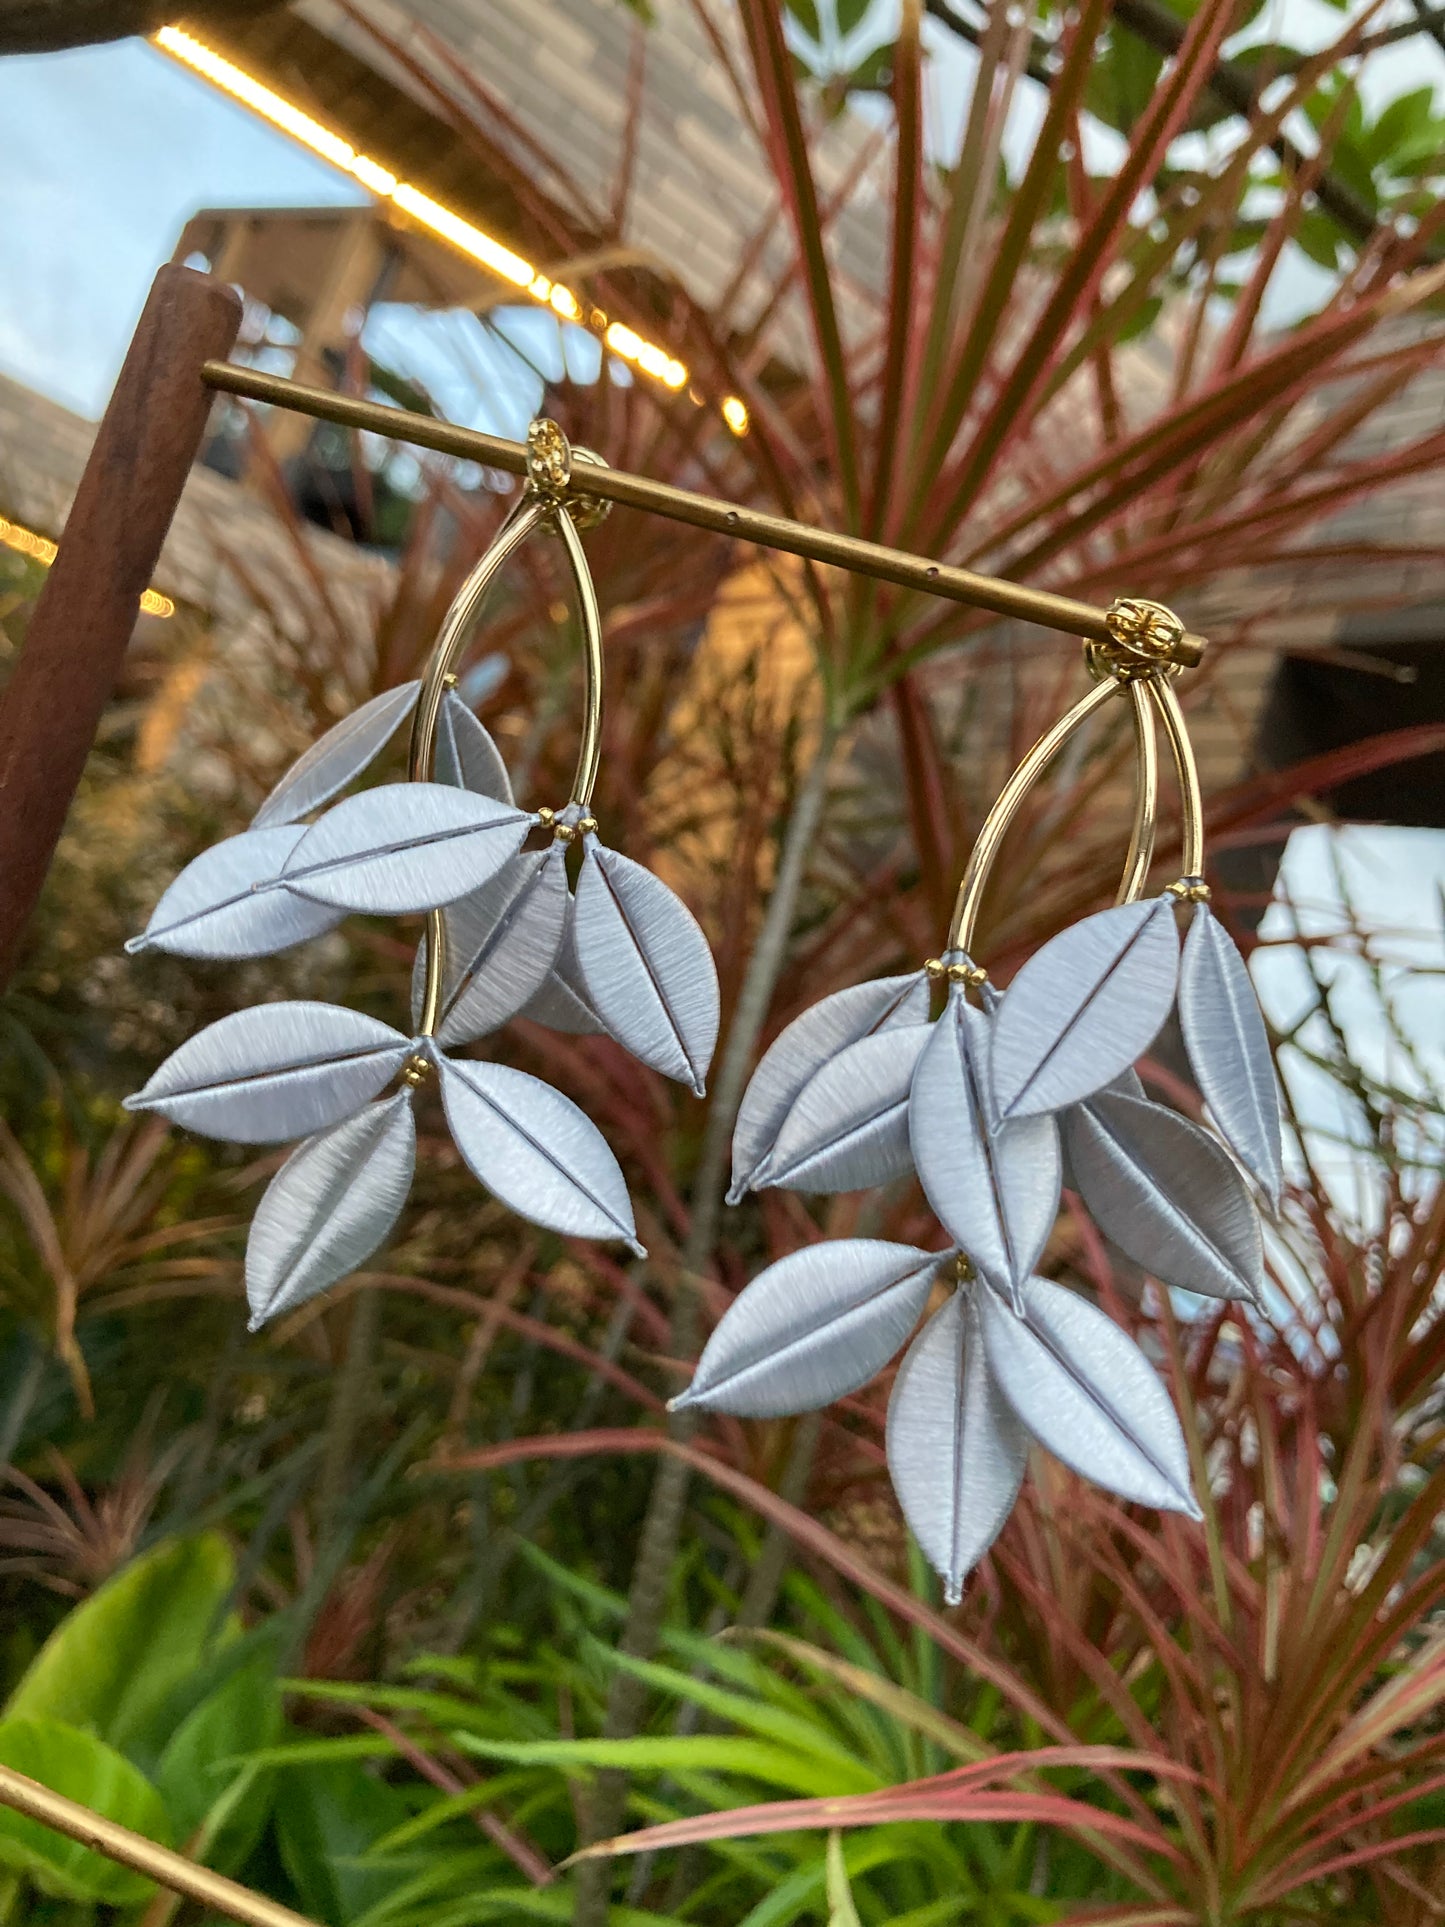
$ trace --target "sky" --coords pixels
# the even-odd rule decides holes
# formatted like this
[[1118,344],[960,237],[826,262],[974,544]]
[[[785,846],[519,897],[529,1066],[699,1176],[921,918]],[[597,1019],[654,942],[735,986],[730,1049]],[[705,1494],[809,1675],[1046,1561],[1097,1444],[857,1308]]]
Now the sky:
[[[185,220],[202,206],[358,204],[361,190],[141,42],[131,41],[45,56],[0,60],[0,370],[89,417],[100,414],[155,268],[170,255]],[[1426,1073],[1445,1083],[1445,1023],[1440,1022],[1442,979],[1419,969],[1441,970],[1441,904],[1445,897],[1445,835],[1429,831],[1307,830],[1291,838],[1282,873],[1282,896],[1263,927],[1269,939],[1341,930],[1348,903],[1373,936],[1383,975],[1358,956],[1332,959],[1336,1005],[1354,1046],[1377,1073],[1410,1076],[1380,993],[1393,1002],[1399,1027],[1424,1044]],[[531,412],[537,382],[465,316],[411,317],[382,309],[367,342],[381,357],[426,381],[445,413],[514,434]],[[1271,1018],[1282,1026],[1295,1022],[1314,995],[1297,952],[1277,947],[1259,953],[1255,975]],[[1290,1079],[1323,1136],[1350,1137],[1359,1126],[1327,1079],[1296,1061]],[[585,337],[566,343],[548,318],[530,312],[518,325],[529,356],[546,365],[569,353],[580,376],[597,351]],[[1316,43],[1338,27],[1339,13],[1315,0],[1271,0],[1257,30],[1273,30],[1282,11],[1300,44]],[[1403,53],[1376,81],[1388,91],[1421,83],[1419,48]],[[1350,1160],[1341,1155],[1341,1181],[1348,1189]],[[1431,77],[1445,73],[1431,52]]]

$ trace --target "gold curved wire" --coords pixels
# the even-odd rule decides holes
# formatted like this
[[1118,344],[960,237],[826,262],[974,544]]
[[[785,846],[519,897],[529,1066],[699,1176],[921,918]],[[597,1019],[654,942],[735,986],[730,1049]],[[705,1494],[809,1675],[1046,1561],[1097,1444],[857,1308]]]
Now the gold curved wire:
[[1115,696],[1124,685],[1112,677],[1097,683],[1032,746],[1014,771],[990,811],[975,842],[959,886],[946,947],[949,952],[960,951],[969,956],[985,888],[1000,847],[1025,797],[1063,744],[1092,714]]
[[1197,765],[1182,709],[1171,681],[1163,676],[1147,678],[1147,687],[1169,744],[1177,776],[1181,807],[1182,881],[1202,880],[1205,842],[1202,797]]
[[1128,855],[1115,903],[1122,905],[1135,901],[1144,893],[1152,861],[1157,830],[1159,775],[1159,761],[1153,709],[1146,687],[1151,678],[1130,677],[1125,684],[1129,695],[1135,742],[1135,801]]
[[[573,517],[562,496],[530,487],[488,548],[465,579],[444,618],[425,671],[410,741],[408,777],[413,781],[432,780],[439,720],[446,691],[454,675],[454,665],[485,597],[504,563],[536,529],[547,524],[559,534],[577,593],[583,638],[584,680],[584,715],[570,803],[586,816],[599,771],[603,701],[603,658],[600,605]],[[424,938],[425,982],[419,1035],[434,1036],[441,1013],[441,992],[446,960],[446,927],[441,910],[427,914]]]

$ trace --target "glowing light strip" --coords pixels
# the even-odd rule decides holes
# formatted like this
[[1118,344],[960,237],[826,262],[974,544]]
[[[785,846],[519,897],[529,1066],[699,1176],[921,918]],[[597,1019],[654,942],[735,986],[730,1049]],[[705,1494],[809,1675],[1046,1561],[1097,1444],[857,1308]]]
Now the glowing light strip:
[[[682,388],[689,380],[688,368],[662,348],[595,308],[585,306],[570,289],[549,279],[520,255],[354,147],[350,143],[185,30],[173,25],[160,29],[152,43],[383,200],[389,200],[419,224],[565,320],[584,321],[602,335],[609,350],[674,391]],[[745,433],[747,410],[739,398],[729,396],[722,405],[723,416],[734,433]]]
[[[48,569],[58,555],[58,545],[51,540],[0,515],[0,543]],[[166,618],[175,615],[176,605],[172,599],[153,589],[147,589],[141,594],[139,606],[144,613]]]

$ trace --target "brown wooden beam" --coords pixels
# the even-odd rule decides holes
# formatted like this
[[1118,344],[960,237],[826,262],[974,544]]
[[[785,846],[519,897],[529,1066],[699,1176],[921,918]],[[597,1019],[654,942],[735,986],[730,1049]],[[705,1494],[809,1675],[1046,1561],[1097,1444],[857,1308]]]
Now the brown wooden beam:
[[28,625],[25,644],[0,704],[0,987],[8,976],[20,935],[34,908],[136,621],[141,592],[148,586],[208,418],[214,394],[200,378],[206,360],[229,353],[239,326],[242,305],[233,288],[184,267],[167,264],[157,274],[90,455],[52,567]]

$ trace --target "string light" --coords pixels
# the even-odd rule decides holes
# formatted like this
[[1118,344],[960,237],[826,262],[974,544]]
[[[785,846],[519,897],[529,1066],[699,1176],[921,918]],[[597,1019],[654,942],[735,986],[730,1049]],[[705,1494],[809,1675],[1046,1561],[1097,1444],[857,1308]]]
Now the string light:
[[[170,24],[155,34],[153,44],[382,199],[389,201],[419,224],[565,320],[580,321],[585,310],[573,291],[549,279],[522,256],[380,164],[256,78],[182,28]],[[594,308],[586,314],[592,326],[602,332],[611,351],[674,391],[687,385],[689,369],[664,349]]]
[[748,408],[739,396],[726,396],[721,405],[721,412],[727,426],[734,435],[741,437],[748,432],[750,420]]
[[[58,546],[54,541],[0,515],[0,543],[48,569],[58,555]],[[140,597],[140,608],[145,613],[164,618],[175,615],[176,605],[172,599],[152,589],[146,589]]]

